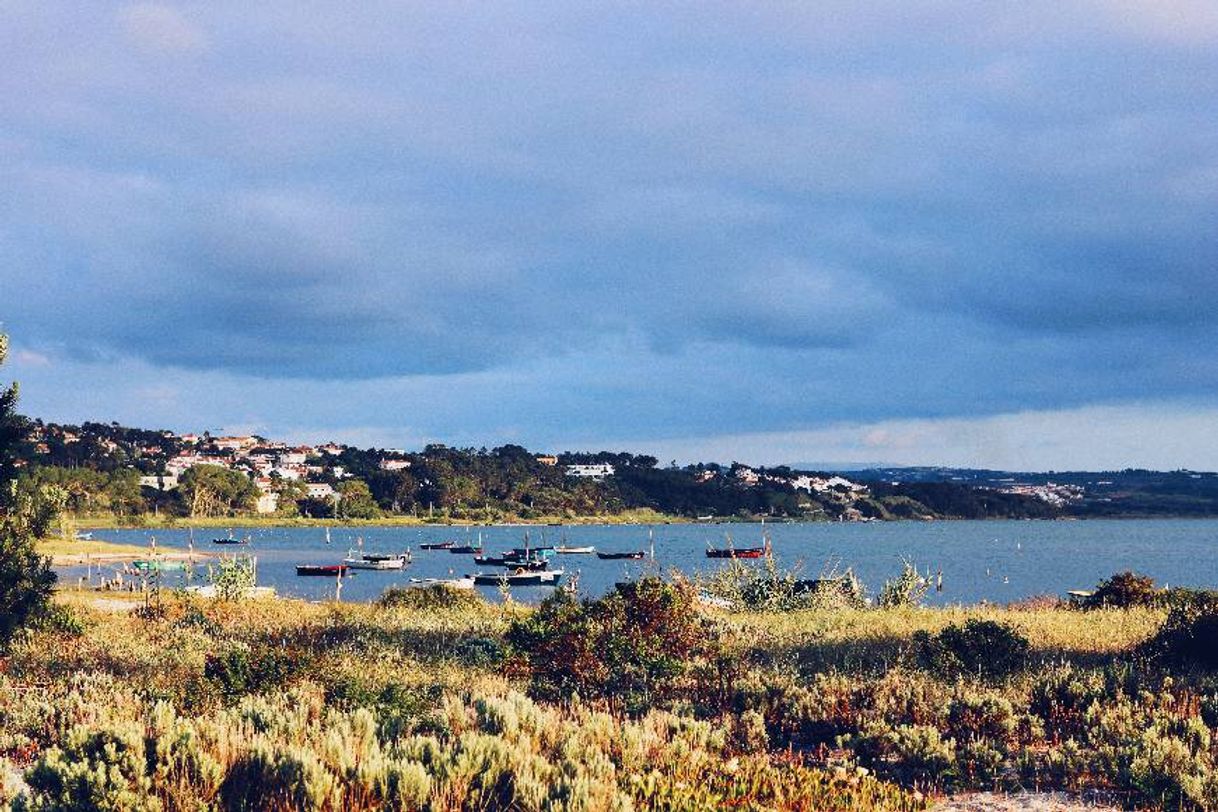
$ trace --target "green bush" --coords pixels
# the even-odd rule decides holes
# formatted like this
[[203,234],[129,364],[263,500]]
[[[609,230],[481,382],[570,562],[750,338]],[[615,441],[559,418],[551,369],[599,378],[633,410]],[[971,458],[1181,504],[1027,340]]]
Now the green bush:
[[457,589],[443,584],[433,584],[420,587],[391,587],[385,590],[377,600],[377,605],[383,608],[402,608],[418,610],[461,610],[475,608],[485,605],[484,599],[474,590]]
[[881,608],[897,608],[917,606],[921,604],[930,587],[929,580],[920,575],[914,565],[906,560],[902,567],[902,572],[894,578],[887,580],[883,585],[876,601]]
[[1156,605],[1161,596],[1161,591],[1156,588],[1152,577],[1135,573],[1131,571],[1125,571],[1114,575],[1100,583],[1092,594],[1082,600],[1081,604],[1084,609],[1115,608],[1127,608]]
[[283,685],[303,664],[286,652],[269,646],[260,646],[251,649],[245,646],[234,646],[219,653],[207,655],[204,671],[205,678],[217,686],[221,693],[231,699],[247,694],[262,692]]
[[919,661],[926,669],[947,675],[973,675],[992,680],[1008,677],[1024,667],[1030,648],[1028,640],[1019,632],[1009,625],[987,620],[969,619],[963,625],[951,624],[935,635],[924,632],[915,633],[914,638]]
[[651,707],[666,707],[679,700],[699,700],[705,708],[723,706],[730,682],[725,672],[738,666],[725,653],[719,628],[697,610],[695,592],[688,583],[669,583],[652,576],[621,585],[603,598],[578,602],[562,591],[545,600],[535,613],[513,623],[506,636],[510,651],[509,670],[529,677],[531,695],[553,701],[566,701],[575,696],[601,700],[629,713],[640,713]]
[[1209,671],[1218,670],[1218,600],[1206,599],[1188,602],[1172,609],[1161,628],[1145,647],[1146,652],[1164,664],[1180,667],[1194,667]]

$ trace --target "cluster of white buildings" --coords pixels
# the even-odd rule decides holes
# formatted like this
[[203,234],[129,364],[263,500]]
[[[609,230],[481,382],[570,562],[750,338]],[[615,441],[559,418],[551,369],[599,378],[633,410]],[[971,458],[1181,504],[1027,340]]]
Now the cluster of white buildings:
[[[308,481],[329,473],[341,480],[348,476],[343,466],[327,465],[325,459],[342,453],[343,446],[333,443],[316,446],[291,446],[285,443],[267,441],[253,435],[205,438],[195,434],[185,434],[179,438],[183,444],[193,447],[166,461],[164,475],[140,477],[141,486],[167,491],[175,489],[184,473],[197,466],[206,465],[241,471],[250,476],[259,492],[256,508],[259,513],[272,513],[278,509],[279,495],[275,487],[276,480],[302,482],[307,498],[329,502],[338,498],[337,490],[327,482]],[[409,461],[385,459],[381,464],[382,470],[399,470],[409,466]]]
[[598,481],[614,475],[616,472],[615,466],[608,464],[575,464],[566,466],[565,471],[567,476],[582,478],[586,478]]
[[[732,473],[738,483],[748,487],[758,486],[763,481],[788,484],[796,490],[825,495],[841,494],[846,495],[863,495],[869,492],[868,487],[840,476],[820,476],[805,474],[790,476],[784,476],[768,472],[764,473],[745,466],[737,466]],[[700,476],[703,481],[711,479],[715,474],[711,471],[706,471]]]
[[1003,487],[999,489],[1000,492],[1035,497],[1053,506],[1060,507],[1073,502],[1082,501],[1085,491],[1081,486],[1069,485],[1060,485],[1053,483],[1047,483],[1042,485],[1022,484],[1016,484]]

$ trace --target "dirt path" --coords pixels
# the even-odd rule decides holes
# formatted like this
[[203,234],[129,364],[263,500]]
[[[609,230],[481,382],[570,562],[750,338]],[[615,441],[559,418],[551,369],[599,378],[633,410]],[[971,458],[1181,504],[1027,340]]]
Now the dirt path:
[[1118,808],[1061,793],[1041,793],[1026,792],[1013,794],[979,793],[951,797],[931,807],[932,812],[1117,812]]

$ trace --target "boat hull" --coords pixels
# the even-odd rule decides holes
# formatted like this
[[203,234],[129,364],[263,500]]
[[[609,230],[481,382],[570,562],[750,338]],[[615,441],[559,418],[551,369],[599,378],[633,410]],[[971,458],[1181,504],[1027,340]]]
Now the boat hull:
[[602,560],[640,560],[644,558],[646,554],[644,551],[631,551],[633,552],[611,553],[606,553],[596,552],[597,557]]
[[345,565],[296,565],[296,576],[327,577],[337,577],[345,574],[349,566]]

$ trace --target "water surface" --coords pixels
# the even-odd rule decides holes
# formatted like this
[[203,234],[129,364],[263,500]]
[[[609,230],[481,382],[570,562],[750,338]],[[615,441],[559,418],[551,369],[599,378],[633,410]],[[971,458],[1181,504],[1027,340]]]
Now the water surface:
[[[944,591],[929,595],[930,604],[1012,601],[1037,594],[1062,594],[1069,589],[1088,588],[1116,571],[1130,569],[1152,575],[1160,584],[1218,588],[1218,520],[1091,520],[1083,521],[970,521],[791,524],[767,524],[777,561],[784,566],[800,566],[806,578],[826,570],[852,568],[873,593],[908,560],[924,571],[943,572]],[[334,579],[296,577],[296,564],[334,564],[362,537],[365,550],[379,552],[411,550],[415,561],[401,573],[361,571],[344,580],[342,600],[365,601],[376,598],[387,586],[407,584],[410,578],[461,576],[478,570],[471,556],[419,549],[420,542],[448,540],[473,544],[481,531],[486,550],[498,552],[521,544],[525,527],[345,527],[331,528],[328,546],[323,528],[234,528],[235,535],[252,537],[248,550],[259,558],[259,584],[273,586],[283,595],[317,600],[334,598]],[[762,527],[755,524],[655,525],[655,561],[603,561],[588,555],[558,556],[556,565],[579,575],[581,592],[600,595],[618,581],[658,569],[696,574],[722,565],[705,557],[707,544],[723,545],[725,533],[731,533],[739,547],[761,544]],[[528,527],[533,542],[593,545],[604,552],[648,548],[648,528],[637,526]],[[143,545],[155,538],[159,547],[186,548],[188,530],[97,530],[96,538]],[[209,552],[232,550],[209,542],[226,531],[194,530],[196,549]],[[549,588],[514,588],[513,598],[536,602]],[[84,567],[60,570],[67,579],[82,575]],[[497,588],[479,588],[489,597],[498,598]],[[166,575],[167,584],[181,583],[181,575]],[[206,581],[206,573],[196,569],[195,578]]]

